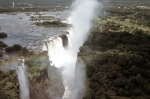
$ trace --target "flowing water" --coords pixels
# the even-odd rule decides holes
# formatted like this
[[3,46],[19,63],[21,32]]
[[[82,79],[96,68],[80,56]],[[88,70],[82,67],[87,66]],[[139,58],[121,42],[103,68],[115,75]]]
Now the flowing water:
[[63,45],[63,41],[59,36],[53,37],[55,38],[50,38],[48,42],[46,43],[44,48],[48,47],[47,48],[48,53],[50,61],[57,67],[63,67],[64,69],[63,73],[62,71],[64,83],[65,88],[65,92],[63,98],[66,99],[81,99],[84,95],[84,91],[85,75],[84,64],[77,61],[77,54],[79,51],[80,45],[81,47],[87,38],[90,30],[92,26],[92,21],[97,15],[95,14],[98,9],[100,5],[97,0],[75,0],[75,2],[73,5],[73,11],[72,11],[70,16],[68,19],[68,23],[72,25],[72,28],[68,30],[69,34],[66,34],[68,42],[69,42],[67,48],[64,48]]
[[[0,28],[1,26],[0,32],[4,32],[9,35],[8,36],[7,38],[1,39],[0,40],[7,44],[9,46],[11,46],[15,44],[19,44],[23,46],[28,48],[28,49],[36,51],[37,50],[42,50],[40,49],[44,39],[48,37],[54,35],[63,33],[62,32],[62,30],[66,30],[68,28],[64,27],[45,27],[33,25],[33,21],[30,20],[30,16],[32,16],[32,14],[31,13],[28,17],[26,14],[27,13],[17,13],[17,15],[5,14],[0,14]],[[52,16],[55,17],[60,18],[61,21],[63,21],[67,19],[69,15],[69,11],[61,11],[63,12],[58,11],[56,12],[39,12],[40,14],[48,16]],[[46,21],[44,20],[39,20],[42,21]]]
[[19,65],[16,70],[17,70],[18,79],[19,83],[20,94],[20,98],[23,99],[31,99],[29,97],[29,93],[28,80],[27,72],[24,64],[24,59],[20,59],[20,63],[17,65]]
[[[72,24],[72,28],[69,29],[60,27],[61,28],[52,28],[38,27],[34,25],[30,25],[33,23],[29,21],[29,17],[24,14],[17,14],[17,17],[11,15],[1,14],[0,17],[2,16],[2,20],[1,18],[0,21],[6,23],[0,27],[2,27],[2,31],[6,32],[8,34],[8,38],[4,39],[2,39],[5,43],[9,45],[16,44],[20,44],[26,46],[30,49],[30,47],[34,50],[41,48],[44,51],[48,51],[49,60],[51,61],[49,65],[57,66],[55,67],[59,68],[63,67],[62,75],[63,81],[65,88],[65,92],[63,98],[64,99],[78,99],[83,97],[82,93],[84,93],[84,88],[85,72],[83,69],[84,65],[82,63],[78,63],[77,60],[77,54],[79,50],[79,47],[83,45],[84,41],[87,39],[91,26],[91,22],[95,17],[95,9],[96,11],[99,5],[97,1],[98,0],[81,0],[83,1],[76,0],[74,4],[73,5],[73,10],[69,18],[68,17],[69,16],[68,12],[58,14],[60,13],[54,12],[49,14],[57,14],[59,18],[63,19],[67,19],[68,18],[68,24]],[[29,99],[29,95],[28,84],[24,62],[18,67],[17,71],[20,87],[21,99]],[[69,32],[66,32],[64,37],[64,32],[60,31],[62,30],[66,30]],[[76,64],[78,64],[79,68],[76,67]],[[10,22],[14,24],[9,25]],[[8,20],[4,22],[4,19]],[[13,20],[17,20],[17,22],[15,21]],[[4,17],[7,16],[6,18]],[[21,17],[22,19],[19,18]]]

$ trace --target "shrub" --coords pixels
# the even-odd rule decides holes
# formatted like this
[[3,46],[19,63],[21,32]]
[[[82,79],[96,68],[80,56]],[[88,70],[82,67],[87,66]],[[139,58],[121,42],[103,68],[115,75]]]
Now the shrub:
[[144,92],[148,95],[150,95],[150,84],[148,84],[144,86]]
[[21,50],[22,48],[23,47],[17,44],[14,45],[10,47],[8,47],[4,50],[7,52],[17,52]]
[[0,51],[0,57],[3,57],[3,53],[4,52]]
[[126,79],[122,78],[119,78],[114,81],[114,86],[117,87],[122,87],[122,88],[127,84]]
[[0,38],[4,38],[7,37],[7,34],[3,32],[1,33],[0,34]]
[[6,44],[1,41],[0,42],[0,48],[3,48],[7,46]]
[[134,89],[136,90],[133,90],[132,94],[136,96],[140,96],[142,93],[143,92],[139,89]]

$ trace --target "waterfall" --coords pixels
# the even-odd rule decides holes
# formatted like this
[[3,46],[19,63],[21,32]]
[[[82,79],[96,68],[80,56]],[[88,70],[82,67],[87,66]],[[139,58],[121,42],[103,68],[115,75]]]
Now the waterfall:
[[42,51],[48,51],[47,45],[48,44],[44,43],[43,42]]
[[[81,99],[84,95],[84,89],[85,77],[85,73],[84,64],[77,61],[77,54],[79,50],[80,46],[82,46],[87,38],[90,30],[92,26],[92,22],[93,20],[96,16],[96,10],[101,11],[101,9],[98,10],[99,5],[100,6],[97,0],[75,0],[75,2],[73,5],[73,10],[71,13],[71,15],[68,20],[68,23],[72,25],[72,28],[68,30],[69,34],[64,35],[60,36],[52,37],[44,44],[43,45],[43,50],[47,50],[50,61],[58,68],[63,67],[62,76],[64,81],[65,91],[63,98],[66,99]],[[68,43],[64,42],[66,41],[66,37],[67,37]],[[79,66],[77,67],[76,68],[76,63]],[[67,47],[66,45],[67,43]]]
[[[53,64],[55,64],[55,66],[60,66],[64,64],[61,64],[63,60],[64,50],[65,50],[63,46],[63,42],[61,37],[57,36],[53,38],[49,38],[49,40],[46,44],[48,52],[49,60],[52,61]],[[58,61],[59,59],[59,63]]]
[[[58,68],[62,67],[65,69],[62,72],[63,83],[65,87],[65,92],[63,97],[64,99],[68,99],[70,96],[71,91],[72,83],[74,79],[73,80],[73,75],[75,71],[74,70],[72,67],[72,63],[76,63],[75,62],[76,59],[72,56],[71,55],[71,54],[68,50],[68,49],[71,45],[71,39],[70,30],[69,33],[59,35],[52,37],[50,37],[48,41],[44,43],[43,42],[42,50],[44,51],[48,51],[49,61],[50,59],[51,63],[50,65],[53,66],[52,64],[54,64],[54,66]],[[68,67],[70,66],[71,68]]]
[[21,99],[31,99],[29,98],[29,94],[28,81],[27,72],[25,67],[24,62],[26,60],[22,59],[20,61],[19,67],[18,65],[16,72],[17,71],[18,78],[19,82],[20,96]]
[[70,34],[65,35],[67,36],[68,40],[68,46],[72,46],[71,43],[71,38]]

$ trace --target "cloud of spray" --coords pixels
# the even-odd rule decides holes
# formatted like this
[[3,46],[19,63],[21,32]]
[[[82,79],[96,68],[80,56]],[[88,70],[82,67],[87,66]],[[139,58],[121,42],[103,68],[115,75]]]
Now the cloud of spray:
[[69,23],[72,24],[72,36],[71,41],[72,45],[69,49],[69,51],[73,52],[73,56],[76,57],[77,64],[76,62],[76,67],[74,81],[74,86],[72,90],[71,97],[71,99],[81,99],[83,96],[84,92],[84,88],[85,76],[86,78],[85,73],[84,64],[81,62],[77,61],[77,56],[77,52],[79,51],[79,47],[83,45],[83,44],[87,38],[90,30],[92,26],[92,22],[94,18],[96,18],[99,12],[97,11],[101,11],[103,5],[96,0],[76,0],[73,5],[73,10],[69,19]]
[[96,1],[98,0],[76,0],[74,4],[73,5],[73,12],[72,12],[70,17],[69,19],[69,23],[72,24],[73,28],[73,38],[71,38],[71,43],[72,41],[73,49],[71,50],[75,50],[73,51],[78,52],[80,45],[81,47],[88,36],[89,32],[89,31],[92,25],[91,21],[95,18],[97,14],[95,12],[97,11],[101,4]]
[[72,24],[72,28],[69,31],[69,45],[67,49],[64,49],[62,46],[62,42],[59,36],[56,37],[58,38],[50,38],[50,40],[44,45],[43,50],[48,50],[48,54],[50,59],[56,67],[64,67],[64,71],[63,72],[62,71],[65,88],[66,89],[63,98],[76,99],[80,99],[83,97],[84,89],[85,74],[84,65],[81,61],[81,63],[77,61],[77,54],[79,50],[80,46],[82,46],[85,41],[87,38],[90,30],[92,26],[92,22],[94,18],[98,15],[97,13],[101,11],[102,6],[101,2],[100,4],[97,0],[76,0],[73,4],[72,6],[73,10],[71,13],[71,15],[68,20],[68,24]]

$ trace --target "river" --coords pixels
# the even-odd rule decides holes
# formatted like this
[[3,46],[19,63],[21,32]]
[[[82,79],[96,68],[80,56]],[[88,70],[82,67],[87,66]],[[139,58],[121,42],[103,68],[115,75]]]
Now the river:
[[[49,36],[56,35],[62,33],[62,31],[66,30],[68,28],[64,27],[49,27],[37,26],[32,23],[34,22],[30,20],[30,16],[34,14],[32,13],[29,15],[28,15],[25,13],[17,13],[16,15],[10,14],[0,14],[0,25],[1,29],[0,32],[5,32],[8,36],[7,38],[1,39],[0,40],[7,44],[9,46],[11,46],[15,44],[19,44],[23,46],[23,47],[27,47],[30,50],[39,51],[45,38],[47,38]],[[69,16],[69,11],[59,11],[55,12],[37,12],[43,15],[50,16],[54,16],[52,17],[58,18],[62,21],[66,20]],[[45,20],[41,20],[39,21],[43,21]]]

